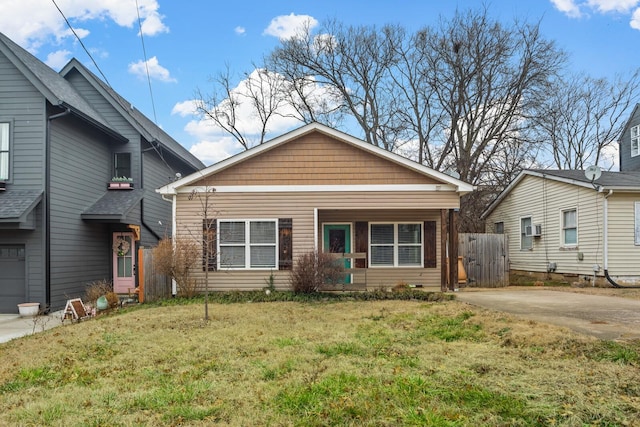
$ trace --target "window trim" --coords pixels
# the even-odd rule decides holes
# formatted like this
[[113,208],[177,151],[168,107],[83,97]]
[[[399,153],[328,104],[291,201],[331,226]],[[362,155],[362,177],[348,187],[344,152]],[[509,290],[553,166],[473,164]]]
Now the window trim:
[[504,221],[495,221],[494,224],[494,228],[493,230],[495,234],[504,234]]
[[[217,266],[218,270],[232,270],[237,271],[241,270],[250,271],[267,271],[279,268],[279,222],[277,218],[253,218],[249,219],[217,219],[216,249],[217,257]],[[236,243],[230,244],[221,244],[220,239],[222,232],[222,223],[233,223],[231,222],[244,223],[245,229],[245,240],[243,244]],[[251,243],[251,224],[256,222],[270,222],[274,224],[274,243]],[[260,267],[251,267],[251,247],[274,247],[274,263],[272,266]],[[244,247],[245,261],[244,266],[232,266],[223,264],[221,247],[231,247]]]
[[523,237],[526,238],[526,227],[525,225],[523,229],[523,220],[528,219],[529,219],[530,223],[529,226],[533,227],[533,219],[532,215],[529,215],[525,216],[521,216],[520,219],[520,234],[519,232],[520,240],[520,250],[523,251],[529,251],[533,250],[533,237],[531,236],[527,236],[530,240],[531,244],[528,248],[523,246],[524,241]]
[[[424,227],[424,222],[418,221],[405,221],[399,222],[377,221],[368,223],[368,264],[370,268],[424,268],[424,252],[425,248]],[[377,246],[390,246],[390,244],[376,244],[372,243],[372,232],[371,230],[373,225],[393,225],[394,229],[393,256],[393,265],[376,265],[372,259],[372,247]],[[416,225],[420,227],[420,244],[402,244],[398,243],[398,225]],[[399,252],[398,247],[415,247],[420,246],[419,264],[400,265],[398,257]]]
[[[640,124],[630,127],[630,153],[631,157],[635,157],[640,155]],[[635,151],[634,148],[634,140],[635,142]]]
[[[578,246],[579,236],[578,225],[578,211],[577,207],[560,209],[560,221],[561,247],[568,248],[574,248]],[[575,227],[567,227],[565,224],[565,213],[575,211]],[[565,232],[570,229],[575,229],[575,243],[566,243],[566,237]]]
[[13,120],[4,120],[0,118],[0,124],[4,124],[8,125],[7,148],[6,150],[0,150],[0,158],[2,153],[6,153],[7,159],[7,170],[6,177],[0,177],[0,181],[5,182],[11,182],[12,176],[12,154],[13,132],[14,127]]
[[[114,152],[113,155],[113,177],[119,178],[124,177],[129,178],[133,178],[132,157],[132,153],[128,152]],[[129,164],[128,166],[129,172],[128,176],[125,174],[119,174],[118,172],[117,159],[119,155],[127,155]]]

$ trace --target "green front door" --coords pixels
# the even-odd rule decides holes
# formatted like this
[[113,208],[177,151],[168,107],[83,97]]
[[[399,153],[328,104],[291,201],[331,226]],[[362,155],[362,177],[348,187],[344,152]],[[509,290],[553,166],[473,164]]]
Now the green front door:
[[[351,253],[351,224],[325,224],[323,230],[323,251],[333,253]],[[345,257],[344,262],[344,267],[347,269],[351,268],[351,260]],[[351,274],[346,274],[344,283],[351,283]]]

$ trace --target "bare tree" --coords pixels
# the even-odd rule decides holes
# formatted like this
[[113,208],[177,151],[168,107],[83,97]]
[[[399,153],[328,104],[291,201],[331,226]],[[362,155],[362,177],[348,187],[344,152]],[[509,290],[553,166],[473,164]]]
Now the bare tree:
[[566,78],[558,79],[543,105],[536,121],[538,137],[553,166],[560,169],[584,169],[590,165],[598,165],[601,161],[603,150],[615,141],[625,124],[629,110],[639,99],[638,89],[640,85],[640,69],[627,78],[616,76],[613,81],[598,79],[585,75],[572,75]]
[[202,251],[203,267],[205,274],[205,311],[204,320],[209,321],[209,309],[208,305],[209,299],[209,271],[212,267],[214,270],[217,266],[211,264],[216,257],[217,228],[216,219],[217,213],[214,209],[213,202],[213,196],[215,192],[215,188],[205,183],[204,186],[194,188],[187,198],[190,200],[197,200],[200,204],[199,214],[202,218]]

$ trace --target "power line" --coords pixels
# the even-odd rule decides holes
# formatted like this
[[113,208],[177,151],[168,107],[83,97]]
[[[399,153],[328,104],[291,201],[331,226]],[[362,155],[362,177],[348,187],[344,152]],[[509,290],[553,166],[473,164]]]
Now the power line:
[[136,0],[136,9],[139,27],[141,43],[142,45],[144,61],[149,90],[154,118],[154,122],[157,127],[157,120],[155,104],[153,94],[150,75],[149,71],[148,64],[146,49],[144,41],[141,18],[140,15],[139,10],[138,0]]
[[81,39],[78,35],[65,15],[57,4],[55,0],[52,0],[52,2],[59,12],[65,21],[67,25],[74,35],[86,53],[89,57],[107,85],[111,88],[111,86],[106,77],[100,68],[91,54],[86,47]]

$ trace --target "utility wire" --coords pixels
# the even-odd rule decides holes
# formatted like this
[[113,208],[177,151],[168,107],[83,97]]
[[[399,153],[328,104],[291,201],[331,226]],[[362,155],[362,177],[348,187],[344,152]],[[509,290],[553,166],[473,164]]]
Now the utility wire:
[[157,127],[157,120],[155,104],[153,94],[151,80],[149,71],[148,64],[146,49],[143,35],[141,18],[139,11],[140,9],[138,4],[138,0],[136,0],[136,9],[139,27],[140,35],[146,72],[149,90],[154,118],[154,122]]
[[106,77],[98,65],[93,57],[84,44],[82,40],[78,35],[65,15],[57,4],[55,0],[52,0],[52,2],[61,15],[65,21],[67,25],[74,35],[86,53],[89,57],[107,85],[111,88],[111,86]]

